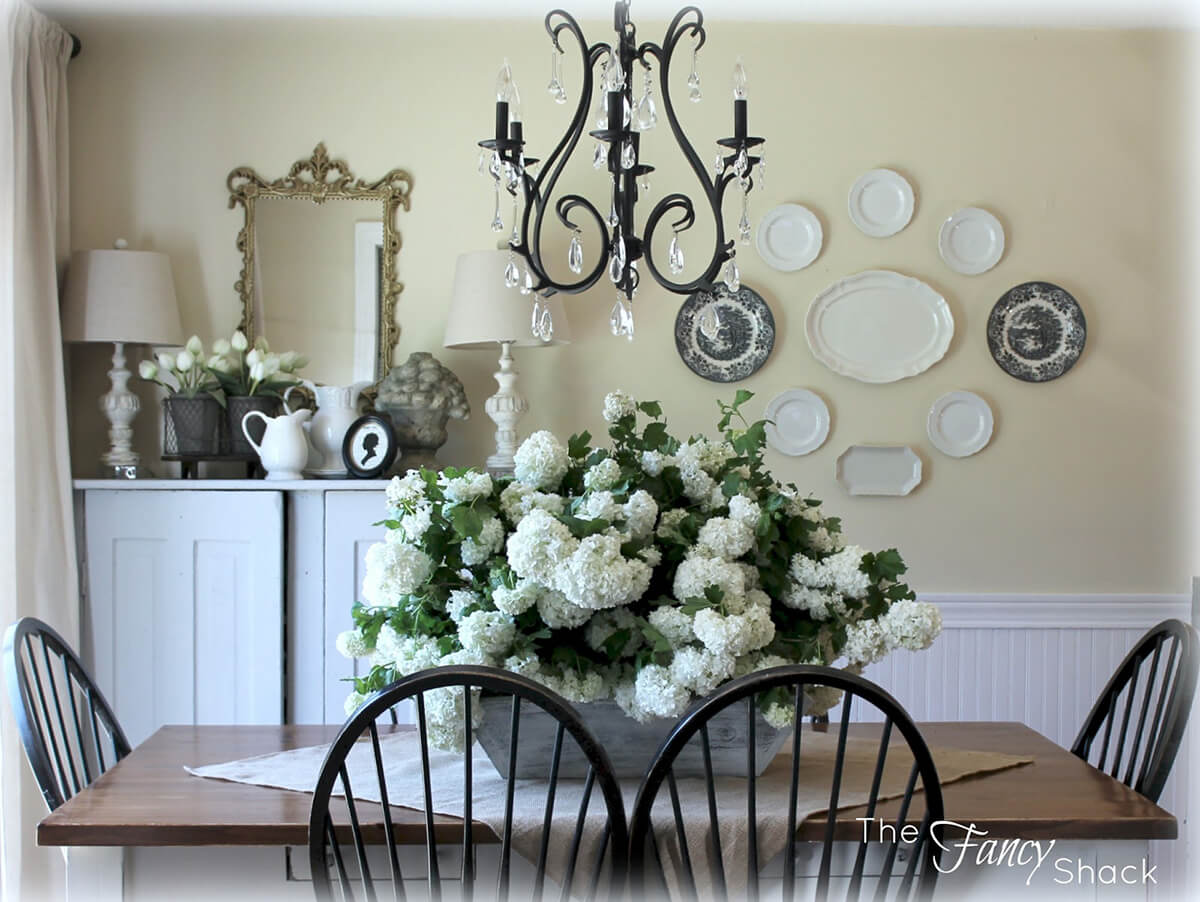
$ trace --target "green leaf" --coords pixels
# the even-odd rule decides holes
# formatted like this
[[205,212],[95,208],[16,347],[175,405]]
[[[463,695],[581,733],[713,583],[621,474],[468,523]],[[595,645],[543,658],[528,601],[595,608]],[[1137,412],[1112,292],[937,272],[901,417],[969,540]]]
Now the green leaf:
[[735,397],[732,406],[736,411],[740,406],[754,397],[754,393],[744,389],[740,389],[735,393]]
[[732,471],[725,476],[722,485],[722,493],[727,498],[732,498],[739,494],[746,481],[744,477],[738,472]]
[[584,457],[588,454],[590,448],[591,434],[585,430],[584,432],[571,436],[568,442],[568,455],[573,459],[580,459]]
[[455,533],[463,539],[469,538],[474,539],[478,537],[482,529],[483,519],[471,506],[456,505],[448,509],[448,514]]
[[637,408],[647,415],[656,418],[662,416],[662,409],[659,401],[645,401],[637,404]]
[[571,515],[562,515],[557,518],[568,527],[575,538],[580,539],[603,532],[612,525],[608,520],[603,519],[585,520]]
[[632,631],[628,628],[616,630],[602,645],[604,651],[610,659],[614,661],[618,659],[620,655],[632,637]]
[[645,427],[642,436],[643,442],[649,450],[654,450],[663,451],[665,445],[669,439],[667,431],[667,425],[662,422],[652,422]]
[[719,605],[723,602],[725,595],[724,590],[718,586],[711,585],[704,588],[704,597],[714,606]]

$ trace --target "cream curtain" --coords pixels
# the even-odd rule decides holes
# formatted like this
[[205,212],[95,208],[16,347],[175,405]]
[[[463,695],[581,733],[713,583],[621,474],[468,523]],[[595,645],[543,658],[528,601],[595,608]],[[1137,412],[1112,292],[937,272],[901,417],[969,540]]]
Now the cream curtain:
[[[20,0],[2,0],[4,53],[0,55],[0,373],[0,533],[0,629],[26,614],[48,621],[78,646],[79,615],[63,363],[58,297],[59,274],[69,252],[67,174],[67,68],[72,40],[64,29]],[[62,858],[55,850],[36,847],[34,827],[46,811],[26,763],[6,698],[0,716],[0,894],[7,900],[62,897]]]

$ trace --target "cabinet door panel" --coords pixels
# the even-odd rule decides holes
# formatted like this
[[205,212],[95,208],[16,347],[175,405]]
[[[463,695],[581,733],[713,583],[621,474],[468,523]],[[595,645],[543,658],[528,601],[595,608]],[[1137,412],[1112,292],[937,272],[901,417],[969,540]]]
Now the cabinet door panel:
[[165,723],[279,723],[283,716],[283,495],[274,491],[88,490],[85,501],[88,591],[84,613],[85,656],[134,744]]

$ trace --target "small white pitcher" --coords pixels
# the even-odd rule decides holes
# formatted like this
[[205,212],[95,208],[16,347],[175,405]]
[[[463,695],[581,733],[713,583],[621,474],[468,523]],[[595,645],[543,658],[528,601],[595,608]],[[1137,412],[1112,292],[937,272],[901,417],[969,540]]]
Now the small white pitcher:
[[[299,480],[303,478],[302,471],[308,456],[308,444],[303,427],[313,413],[307,409],[301,409],[272,418],[256,410],[248,411],[242,419],[241,428],[267,471],[266,480]],[[261,443],[256,443],[248,428],[248,421],[254,417],[259,417],[267,424]]]
[[[345,434],[358,417],[357,406],[359,394],[373,383],[369,381],[358,382],[347,386],[319,385],[304,379],[302,384],[315,395],[318,408],[307,429],[313,452],[305,469],[312,475],[322,477],[344,477],[348,474],[342,458],[342,450]],[[285,410],[291,410],[287,405],[288,394],[297,387],[292,385],[284,394]]]

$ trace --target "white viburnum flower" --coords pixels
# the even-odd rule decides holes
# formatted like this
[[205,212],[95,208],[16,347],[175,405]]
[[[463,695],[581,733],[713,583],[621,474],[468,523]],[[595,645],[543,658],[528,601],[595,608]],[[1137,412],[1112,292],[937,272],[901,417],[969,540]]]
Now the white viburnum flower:
[[342,632],[337,636],[335,644],[337,651],[347,658],[353,659],[366,657],[372,653],[374,649],[369,646],[360,631],[356,629],[352,629]]
[[703,596],[706,588],[713,586],[721,589],[727,602],[741,600],[745,594],[745,582],[742,570],[734,564],[718,559],[691,552],[677,567],[673,585],[673,597],[680,601]]
[[467,615],[467,608],[477,607],[483,603],[479,595],[469,590],[463,589],[452,590],[447,599],[445,609],[447,614],[453,622],[460,623]]
[[501,492],[500,501],[501,512],[513,527],[517,526],[523,517],[532,510],[539,509],[559,516],[566,510],[566,499],[556,494],[542,492],[514,481],[508,484]]
[[889,649],[904,648],[915,651],[926,649],[941,632],[942,622],[940,611],[934,604],[903,599],[893,603],[879,621]]
[[740,523],[752,531],[756,527],[762,511],[758,503],[743,495],[736,495],[728,501],[729,518]]
[[497,609],[512,616],[518,615],[534,606],[545,589],[529,581],[522,580],[512,590],[502,585],[492,590],[492,600]]
[[408,509],[426,500],[426,484],[419,471],[415,470],[409,470],[404,477],[396,476],[392,477],[387,486],[385,492],[388,507],[392,509]]
[[881,659],[888,652],[886,638],[879,622],[874,620],[865,620],[846,624],[846,642],[842,649],[842,654],[849,664],[866,665]]
[[608,491],[594,491],[587,495],[583,503],[576,512],[576,516],[585,520],[603,520],[612,523],[619,519],[623,518],[624,512],[622,505],[615,502],[612,493]]
[[724,616],[712,608],[702,610],[695,615],[693,628],[697,637],[710,652],[723,655],[738,656],[764,647],[774,639],[775,625],[771,619],[769,610],[756,606],[747,609],[744,613]]
[[485,497],[491,494],[493,486],[490,474],[471,471],[461,476],[452,478],[442,477],[437,480],[447,501],[460,504],[469,504],[478,498]]
[[634,686],[634,700],[637,708],[650,715],[667,718],[676,718],[683,714],[691,700],[691,694],[688,689],[673,679],[671,672],[667,667],[651,664],[643,667],[638,671]]
[[669,605],[662,605],[651,611],[647,618],[648,622],[664,636],[673,648],[679,649],[695,641],[696,637],[693,628],[693,616],[684,612],[680,607]]
[[643,451],[641,455],[640,462],[641,468],[647,476],[654,477],[660,476],[665,467],[669,462],[669,458],[657,451]]
[[647,590],[651,575],[651,568],[641,560],[624,558],[620,549],[623,539],[618,535],[599,534],[585,537],[564,564],[555,571],[553,584],[572,604],[596,610],[626,605],[638,600]]
[[701,526],[697,543],[698,547],[712,556],[731,561],[744,555],[754,546],[755,538],[753,530],[742,522],[731,518],[713,517]]
[[367,697],[365,694],[354,691],[348,695],[344,703],[344,711],[348,719],[360,707]]
[[610,457],[602,460],[585,471],[584,476],[584,485],[586,489],[593,491],[605,491],[615,487],[620,480],[621,473],[619,464],[615,459]]
[[731,678],[734,672],[735,660],[731,654],[716,654],[706,648],[687,647],[676,651],[669,668],[672,679],[696,695],[703,696],[710,694],[717,686]]
[[530,579],[543,585],[553,586],[559,571],[577,548],[579,543],[571,534],[570,529],[547,511],[536,509],[528,513],[509,537],[507,544],[507,555],[510,565],[519,577]]
[[592,610],[574,604],[567,600],[563,594],[554,590],[548,590],[540,594],[537,601],[537,610],[544,623],[552,629],[568,629],[580,626],[586,622],[593,614]]
[[433,561],[420,549],[404,543],[382,542],[371,546],[366,553],[366,574],[364,578],[362,593],[367,604],[374,607],[395,606],[403,596],[412,594],[428,580],[433,568]]
[[517,481],[537,489],[552,490],[557,487],[565,475],[569,466],[569,457],[566,449],[551,432],[543,430],[534,433],[525,440],[518,449],[514,457],[514,475]]
[[478,537],[464,539],[460,549],[463,562],[468,567],[483,563],[503,548],[505,533],[503,526],[498,518],[493,515],[484,520]]
[[516,630],[512,620],[508,615],[495,611],[485,611],[479,610],[466,615],[458,624],[458,637],[464,649],[488,655],[499,655],[507,653],[516,635]]
[[625,528],[631,538],[639,540],[647,539],[653,534],[658,514],[658,506],[652,495],[647,491],[640,489],[633,493],[625,504],[622,512],[625,520]]
[[606,395],[603,402],[603,417],[606,422],[611,424],[626,416],[633,416],[636,412],[636,401],[626,393],[620,390],[616,390]]

